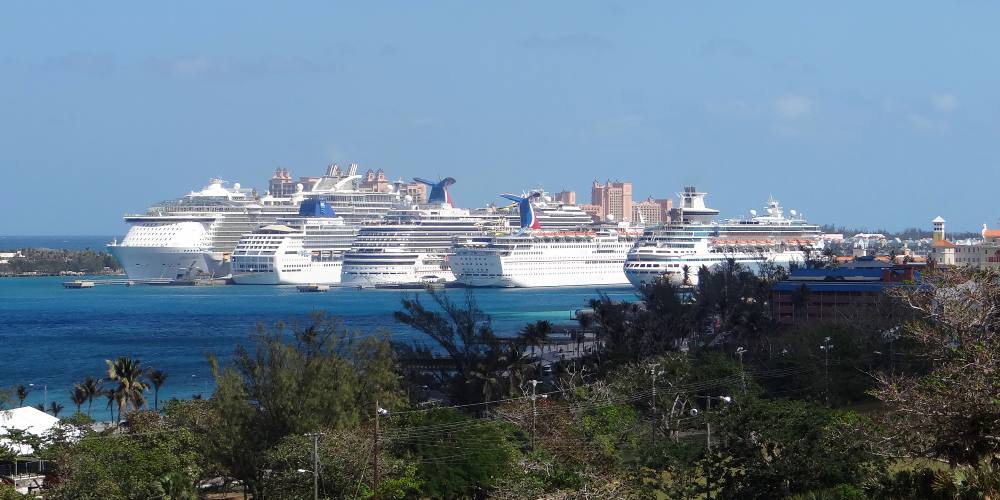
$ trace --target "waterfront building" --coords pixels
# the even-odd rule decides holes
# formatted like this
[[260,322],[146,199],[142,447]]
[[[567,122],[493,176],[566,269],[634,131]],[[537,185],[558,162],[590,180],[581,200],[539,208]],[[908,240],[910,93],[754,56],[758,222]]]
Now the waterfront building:
[[770,303],[772,318],[779,323],[790,324],[818,321],[848,321],[863,315],[867,315],[880,306],[884,291],[890,287],[919,283],[921,279],[921,271],[925,265],[921,263],[892,264],[885,260],[869,257],[862,257],[830,269],[797,269],[792,271],[787,279],[777,282],[772,286]]
[[587,213],[591,217],[594,222],[600,222],[604,220],[604,212],[602,207],[598,205],[590,204],[583,204],[578,206],[583,212]]
[[557,193],[553,196],[553,201],[560,203],[572,205],[576,205],[576,192],[569,190],[564,190]]
[[400,180],[397,183],[400,194],[403,197],[409,196],[413,203],[420,204],[427,203],[428,195],[427,185],[419,182],[412,182],[406,183]]
[[[378,169],[374,171],[369,169],[366,173],[360,184],[360,189],[384,193],[391,192],[393,187],[391,182],[388,179],[383,169]],[[356,169],[356,164],[352,164],[352,169]]]
[[646,200],[632,204],[632,210],[631,221],[637,224],[649,226],[658,224],[666,220],[672,205],[672,200],[668,199],[655,199],[649,196]]
[[984,223],[981,233],[982,240],[965,240],[954,242],[949,241],[946,237],[945,228],[946,221],[940,216],[932,220],[933,232],[930,257],[936,265],[951,266],[970,266],[978,268],[1000,268],[1000,229],[990,229]]
[[608,180],[605,184],[601,184],[595,180],[592,185],[592,197],[591,204],[596,205],[601,207],[603,219],[608,219],[611,215],[615,221],[632,221],[632,184],[629,182],[613,181]]
[[296,183],[292,178],[287,168],[278,167],[268,183],[268,194],[275,197],[289,197],[296,192]]

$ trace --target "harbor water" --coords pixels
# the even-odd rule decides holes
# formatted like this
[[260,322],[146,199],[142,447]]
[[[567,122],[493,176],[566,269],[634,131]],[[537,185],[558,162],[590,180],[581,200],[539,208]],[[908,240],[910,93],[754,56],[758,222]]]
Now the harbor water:
[[[227,362],[237,344],[249,345],[256,324],[305,322],[314,311],[341,318],[347,327],[363,334],[383,331],[399,342],[425,342],[424,335],[394,321],[393,312],[400,309],[401,298],[425,292],[376,289],[334,288],[324,293],[299,293],[294,286],[138,286],[102,285],[86,289],[66,289],[61,285],[65,278],[0,278],[0,388],[34,384],[26,405],[56,400],[65,405],[63,416],[75,411],[68,397],[73,384],[88,376],[106,378],[106,359],[128,356],[142,360],[142,366],[166,371],[169,376],[160,393],[160,401],[176,397],[182,399],[212,392],[212,380],[206,354],[213,354]],[[597,288],[580,287],[547,289],[477,289],[474,296],[480,308],[490,316],[497,334],[513,334],[527,323],[541,319],[569,323],[573,311],[585,307],[587,300],[597,296]],[[636,292],[627,287],[602,289],[613,298],[633,300]],[[104,397],[94,401],[94,417],[105,418],[107,413]],[[457,300],[464,300],[464,289],[447,290]]]

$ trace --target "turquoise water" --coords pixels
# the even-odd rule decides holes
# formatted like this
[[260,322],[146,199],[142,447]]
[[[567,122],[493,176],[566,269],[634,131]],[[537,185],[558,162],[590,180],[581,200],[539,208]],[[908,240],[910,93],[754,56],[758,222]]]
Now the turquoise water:
[[[35,388],[26,403],[43,402],[43,387],[48,386],[48,401],[57,400],[66,406],[66,415],[73,410],[67,394],[73,384],[87,376],[104,377],[105,360],[123,355],[141,359],[143,366],[165,370],[169,377],[160,394],[160,399],[185,398],[211,391],[211,374],[205,357],[210,352],[227,361],[237,343],[247,343],[256,324],[307,320],[310,313],[318,310],[342,318],[349,328],[363,332],[386,331],[399,341],[422,342],[423,335],[393,321],[392,312],[400,308],[400,299],[413,291],[336,288],[327,293],[300,293],[293,287],[245,286],[181,287],[100,285],[92,289],[72,290],[61,287],[64,278],[0,278],[0,387],[33,383]],[[490,315],[499,334],[513,333],[528,322],[540,319],[569,323],[572,311],[584,307],[587,300],[596,296],[596,288],[563,288],[559,289],[480,289],[475,292],[479,307]],[[605,289],[613,298],[634,299],[632,288]],[[94,402],[95,416],[106,415],[104,399]],[[464,290],[448,290],[461,299]]]

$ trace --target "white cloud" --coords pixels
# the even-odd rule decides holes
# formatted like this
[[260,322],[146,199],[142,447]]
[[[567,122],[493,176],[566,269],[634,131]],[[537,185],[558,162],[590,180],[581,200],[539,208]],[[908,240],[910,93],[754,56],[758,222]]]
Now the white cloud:
[[939,94],[931,96],[931,103],[933,108],[940,113],[950,113],[956,110],[959,105],[959,100],[956,96],[949,94]]
[[803,96],[788,94],[780,97],[774,100],[773,105],[774,112],[779,119],[786,120],[795,120],[807,115],[812,111],[813,105],[812,101],[808,98]]

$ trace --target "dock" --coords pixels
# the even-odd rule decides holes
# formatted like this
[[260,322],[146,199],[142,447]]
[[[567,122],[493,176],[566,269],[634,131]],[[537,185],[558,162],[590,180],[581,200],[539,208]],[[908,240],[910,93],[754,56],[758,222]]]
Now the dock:
[[312,292],[327,292],[331,289],[329,285],[313,284],[309,284],[307,285],[298,285],[297,288],[299,292],[303,292],[307,293]]

